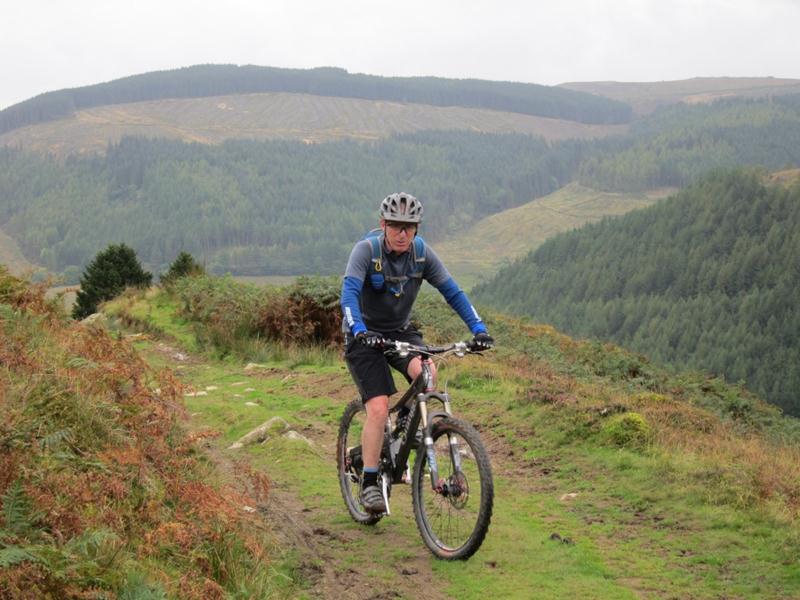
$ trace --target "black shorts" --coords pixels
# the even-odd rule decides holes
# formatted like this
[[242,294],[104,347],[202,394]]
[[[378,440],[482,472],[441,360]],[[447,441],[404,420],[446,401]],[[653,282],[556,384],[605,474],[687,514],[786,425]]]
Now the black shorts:
[[[346,336],[345,361],[362,397],[365,401],[374,397],[384,395],[390,396],[397,392],[391,372],[390,366],[402,373],[410,383],[407,371],[409,362],[417,355],[413,353],[401,358],[396,354],[385,355],[383,350],[366,347],[350,335]],[[420,332],[411,326],[404,331],[384,333],[386,338],[421,345],[423,341]]]

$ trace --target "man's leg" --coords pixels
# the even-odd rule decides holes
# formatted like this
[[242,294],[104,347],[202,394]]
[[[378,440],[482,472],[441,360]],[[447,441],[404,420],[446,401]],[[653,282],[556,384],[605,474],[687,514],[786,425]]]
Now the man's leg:
[[388,413],[388,407],[389,397],[385,395],[380,395],[372,398],[365,402],[365,406],[367,414],[367,418],[362,433],[362,454],[365,467],[378,468],[381,450],[383,443],[384,431]]
[[362,434],[362,455],[364,463],[361,497],[361,501],[364,507],[368,512],[381,513],[386,511],[386,506],[378,479],[378,469],[381,450],[383,443],[385,425],[388,413],[388,403],[389,397],[386,395],[374,396],[365,402],[367,417]]
[[364,468],[360,501],[368,512],[381,513],[386,511],[386,506],[377,480],[377,476],[385,426],[388,414],[389,396],[396,391],[387,360],[382,351],[364,346],[354,339],[346,346],[345,357],[349,369],[364,401],[367,415],[361,437],[361,448]]
[[[407,372],[412,381],[420,374],[422,370],[421,359],[418,355],[409,361]],[[434,383],[436,380],[437,371],[435,362],[431,362],[431,370],[434,377]]]

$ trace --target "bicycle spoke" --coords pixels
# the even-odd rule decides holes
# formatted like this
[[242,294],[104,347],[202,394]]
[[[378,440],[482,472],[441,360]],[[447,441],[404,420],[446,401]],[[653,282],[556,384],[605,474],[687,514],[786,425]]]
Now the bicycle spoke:
[[450,432],[455,436],[457,444],[455,449],[461,456],[461,470],[456,473],[450,454],[450,441],[447,435],[441,435],[435,440],[434,448],[439,470],[439,478],[445,482],[445,491],[441,493],[434,492],[426,480],[421,493],[423,510],[430,524],[430,532],[444,548],[454,550],[467,543],[477,523],[479,508],[481,504],[480,485],[480,473],[471,451],[463,452],[469,447],[468,442],[456,433]]

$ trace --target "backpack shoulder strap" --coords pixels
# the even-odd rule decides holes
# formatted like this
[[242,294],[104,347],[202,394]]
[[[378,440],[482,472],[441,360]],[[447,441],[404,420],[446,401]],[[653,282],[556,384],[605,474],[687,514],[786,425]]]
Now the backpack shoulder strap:
[[371,265],[375,272],[382,272],[382,245],[383,237],[381,229],[373,229],[364,237],[370,244],[372,256],[371,257]]
[[414,256],[415,262],[425,262],[425,243],[423,238],[419,236],[415,236],[414,241]]
[[414,253],[413,271],[411,276],[416,277],[421,277],[424,270],[426,258],[425,254],[426,250],[424,239],[420,236],[416,236],[413,243]]

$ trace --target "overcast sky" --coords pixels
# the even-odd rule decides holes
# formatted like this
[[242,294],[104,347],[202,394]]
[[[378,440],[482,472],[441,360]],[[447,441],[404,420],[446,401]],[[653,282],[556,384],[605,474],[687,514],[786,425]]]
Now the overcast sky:
[[553,0],[549,2],[489,0],[235,0],[69,0],[0,0],[0,109],[43,92],[96,83],[138,73],[205,63],[249,64],[302,68],[333,65],[355,72],[385,75],[432,75],[555,84],[570,81],[657,81],[703,76],[768,76],[800,78],[800,0]]

